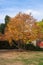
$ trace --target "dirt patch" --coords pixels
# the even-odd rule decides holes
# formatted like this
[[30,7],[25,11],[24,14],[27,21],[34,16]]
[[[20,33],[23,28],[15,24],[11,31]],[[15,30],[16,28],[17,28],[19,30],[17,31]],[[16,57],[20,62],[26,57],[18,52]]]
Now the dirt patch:
[[23,65],[23,63],[18,61],[16,62],[12,63],[8,63],[5,65]]

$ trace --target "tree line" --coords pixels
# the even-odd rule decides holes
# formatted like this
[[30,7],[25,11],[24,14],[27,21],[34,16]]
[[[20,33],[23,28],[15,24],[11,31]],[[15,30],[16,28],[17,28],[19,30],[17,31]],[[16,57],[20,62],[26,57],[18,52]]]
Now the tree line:
[[[4,41],[8,41],[10,45],[10,46],[15,45],[19,47],[19,48],[22,47],[24,48],[25,46],[25,44],[31,43],[33,41],[39,39],[39,40],[43,40],[43,20],[39,21],[37,21],[37,20],[33,18],[33,15],[32,17],[29,13],[29,15],[24,13],[18,13],[15,17],[11,18],[10,16],[6,15],[5,18],[5,23],[3,24],[4,23],[0,24],[0,42],[2,38],[3,39],[4,37]],[[2,39],[2,41],[3,41],[3,40]]]

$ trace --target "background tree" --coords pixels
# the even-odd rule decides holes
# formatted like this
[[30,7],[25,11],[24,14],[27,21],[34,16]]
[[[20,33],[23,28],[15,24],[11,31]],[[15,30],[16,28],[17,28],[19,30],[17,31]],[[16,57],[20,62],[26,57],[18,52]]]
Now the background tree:
[[4,34],[5,26],[5,24],[1,23],[0,26],[0,33]]
[[39,26],[39,29],[38,38],[43,40],[43,20],[42,20],[38,22],[37,21],[37,25]]
[[8,21],[9,23],[10,18],[7,14],[5,17],[5,25],[7,25]]

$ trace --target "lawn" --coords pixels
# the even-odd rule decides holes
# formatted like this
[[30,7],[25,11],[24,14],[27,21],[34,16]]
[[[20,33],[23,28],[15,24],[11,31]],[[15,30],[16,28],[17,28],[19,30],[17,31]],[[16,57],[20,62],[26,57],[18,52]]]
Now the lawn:
[[0,54],[0,65],[43,65],[43,50],[42,52],[40,51],[23,51],[23,52],[12,50],[8,50],[2,51],[1,49]]

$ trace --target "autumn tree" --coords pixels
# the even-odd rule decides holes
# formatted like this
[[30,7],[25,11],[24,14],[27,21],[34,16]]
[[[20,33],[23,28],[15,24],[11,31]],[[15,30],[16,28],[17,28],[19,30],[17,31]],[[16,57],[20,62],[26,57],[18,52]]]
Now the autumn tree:
[[[32,40],[33,40],[37,37],[34,37],[36,33],[34,32],[32,28],[36,21],[31,15],[23,14],[24,13],[21,13],[17,14],[14,18],[10,18],[9,23],[8,21],[7,25],[5,29],[5,33],[6,39],[10,40],[11,43],[12,39],[18,41],[19,40],[23,40],[24,43],[27,43],[27,41]],[[19,41],[19,43],[20,43],[20,42]]]
[[[26,43],[26,44],[30,42],[31,41],[37,40],[38,39],[42,39],[43,41],[43,20],[39,22],[35,22],[37,21],[33,18],[33,15],[32,17],[30,13],[29,15],[24,13],[19,12],[16,16],[12,18],[7,15],[5,17],[5,24],[0,24],[0,33],[1,31],[0,36],[0,41],[1,39],[4,40],[9,41],[9,44],[12,45],[12,43],[13,45],[12,40],[16,41],[16,42],[18,45],[18,47],[21,47],[21,45]],[[3,33],[5,34],[2,34]]]
[[[19,47],[20,47],[19,44],[26,43],[30,41],[37,40],[39,37],[39,39],[43,39],[43,20],[40,22],[36,22],[36,20],[32,17],[34,16],[32,16],[29,14],[30,15],[23,13],[20,12],[20,13],[16,15],[16,16],[12,18],[7,15],[6,15],[5,19],[5,23],[4,36],[1,36],[5,38],[3,39],[9,41],[10,45],[12,45],[12,40],[16,41],[17,42]],[[3,26],[2,28],[4,28]]]

